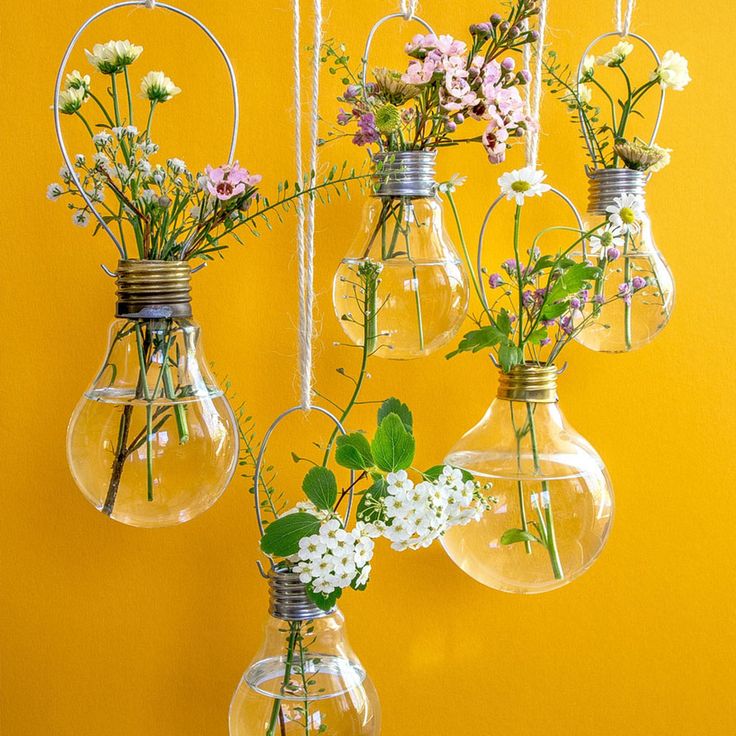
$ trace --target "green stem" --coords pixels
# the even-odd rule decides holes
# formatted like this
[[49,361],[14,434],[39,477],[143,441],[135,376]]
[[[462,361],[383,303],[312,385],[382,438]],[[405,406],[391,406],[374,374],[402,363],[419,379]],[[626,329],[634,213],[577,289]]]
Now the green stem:
[[110,75],[111,80],[112,98],[113,96],[114,114],[115,122],[116,126],[120,126],[120,117],[117,87],[116,74],[114,73]]
[[[284,675],[281,687],[281,694],[283,695],[290,681],[295,651],[296,642],[299,636],[300,622],[293,621],[289,623],[290,631],[287,647],[287,654]],[[268,728],[266,732],[266,736],[275,736],[276,727],[278,723],[282,700],[281,698],[275,698],[274,701]]]
[[128,116],[129,114],[128,124],[132,125],[134,124],[133,113],[132,98],[129,78],[127,66],[124,66],[123,70],[124,74],[126,88],[128,107]]
[[[523,483],[520,477],[517,481],[517,488],[520,512],[521,527],[524,532],[528,532],[528,522],[526,513]],[[521,477],[521,441],[522,435],[516,425],[514,414],[514,402],[509,402],[510,405],[511,419],[516,441],[517,467],[517,472]],[[525,539],[524,545],[527,555],[532,553],[531,543]]]
[[76,111],[76,115],[81,119],[89,133],[90,137],[91,137],[95,136],[89,124],[82,114],[78,111]]
[[[553,572],[555,579],[560,580],[564,578],[564,574],[557,546],[552,507],[552,501],[547,481],[542,479],[541,483],[542,491],[540,501],[540,506],[544,506],[546,546],[549,554]],[[540,471],[534,412],[531,402],[526,402],[527,413],[535,473]]]
[[631,268],[630,259],[628,255],[630,237],[629,233],[626,233],[624,243],[623,255],[624,261],[624,281],[628,286],[629,292],[624,299],[624,319],[625,343],[627,351],[631,350],[631,300],[633,297],[633,291],[630,284],[631,276],[630,272]]
[[[421,302],[420,285],[416,264],[413,260],[411,254],[409,235],[409,229],[408,225],[401,230],[404,234],[407,258],[412,264],[412,274],[415,287],[414,291],[415,297],[415,303],[418,325],[419,351],[424,353],[425,347],[425,343]],[[399,218],[403,218],[404,205],[402,201]],[[407,207],[413,207],[409,203]]]
[[152,124],[152,120],[155,107],[156,103],[155,101],[151,101],[147,123],[145,131],[145,136],[146,140],[150,140],[150,132]]
[[135,326],[136,338],[136,343],[139,361],[139,385],[143,393],[143,397],[146,401],[146,449],[147,471],[147,497],[149,501],[153,501],[153,431],[152,408],[151,398],[148,386],[147,375],[147,366],[140,323],[136,322]]
[[518,344],[520,349],[523,349],[523,291],[522,274],[519,253],[519,233],[520,227],[521,205],[516,205],[514,220],[514,233],[513,240],[515,260],[516,262],[519,309],[518,314]]
[[88,93],[90,97],[98,106],[104,115],[110,126],[113,127],[114,123],[107,110],[99,99],[90,91]]

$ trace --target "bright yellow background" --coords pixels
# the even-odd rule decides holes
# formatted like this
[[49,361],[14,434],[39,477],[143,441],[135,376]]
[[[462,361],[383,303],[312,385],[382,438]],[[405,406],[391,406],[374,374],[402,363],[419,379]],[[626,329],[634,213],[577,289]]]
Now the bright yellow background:
[[[694,82],[685,92],[670,94],[659,142],[676,149],[671,167],[651,181],[649,201],[657,238],[677,277],[678,302],[671,324],[654,344],[635,354],[606,357],[572,345],[560,391],[568,418],[597,448],[611,471],[617,495],[617,519],[606,552],[588,574],[563,590],[537,597],[515,597],[487,590],[460,573],[439,549],[397,555],[382,545],[368,592],[344,596],[352,642],[382,694],[385,736],[456,734],[685,736],[734,733],[734,536],[733,277],[734,187],[733,176],[733,1],[717,0],[695,11],[690,0],[641,0],[633,25],[662,51],[672,47],[688,57]],[[259,642],[267,598],[254,564],[257,550],[254,519],[243,482],[236,480],[213,510],[183,527],[159,531],[137,530],[108,522],[81,498],[65,465],[64,441],[67,418],[101,360],[114,286],[99,270],[101,260],[114,267],[112,244],[71,226],[67,210],[44,200],[45,185],[59,176],[50,105],[56,64],[77,25],[101,4],[92,0],[33,3],[5,0],[2,5],[2,296],[2,607],[2,736],[225,736],[230,695]],[[294,220],[285,225],[229,254],[196,277],[196,307],[217,372],[231,377],[262,430],[278,412],[296,402]],[[229,49],[239,74],[243,112],[239,158],[263,175],[265,192],[292,170],[290,3],[183,0],[183,6],[201,17]],[[83,38],[82,45],[125,36],[147,47],[132,76],[163,67],[185,91],[159,112],[157,141],[167,134],[173,152],[195,167],[224,158],[229,121],[224,72],[214,50],[183,20],[138,9],[109,16]],[[432,464],[480,417],[495,389],[493,370],[479,355],[447,361],[441,356],[400,365],[375,361],[369,391],[376,398],[396,391],[415,411],[421,464]],[[315,372],[321,389],[340,399],[348,388],[333,369],[353,365],[354,353],[331,347],[340,334],[328,298],[332,272],[353,232],[361,203],[359,198],[319,210],[317,280],[320,329]],[[558,103],[547,102],[541,160],[553,183],[584,204],[583,153]],[[448,151],[440,157],[443,175],[462,170],[471,177],[458,196],[472,241],[501,171],[522,164],[521,146],[504,167],[491,169],[480,150]],[[610,29],[613,2],[556,1],[551,9],[551,39],[563,58],[575,59],[595,33]],[[397,3],[326,0],[327,34],[346,40],[356,61],[371,23]],[[421,13],[438,28],[457,35],[495,8],[495,3],[424,0]],[[274,442],[274,458],[288,466],[287,455],[302,430],[323,431],[325,424],[293,420]],[[396,24],[376,47],[378,59],[410,32]],[[322,160],[360,159],[346,146],[323,150]],[[326,93],[321,110],[331,119],[335,108]],[[85,69],[80,49],[73,64]]]

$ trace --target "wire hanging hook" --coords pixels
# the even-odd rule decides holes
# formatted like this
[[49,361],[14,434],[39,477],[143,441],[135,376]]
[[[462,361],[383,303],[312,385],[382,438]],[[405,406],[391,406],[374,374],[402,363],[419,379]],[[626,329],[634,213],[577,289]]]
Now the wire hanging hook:
[[[598,36],[589,43],[582,55],[578,65],[575,80],[575,84],[579,86],[586,57],[597,43],[606,38],[614,36],[625,35],[640,42],[649,50],[658,68],[661,64],[661,59],[653,45],[644,37],[634,33],[629,33],[627,29],[626,33],[615,31],[605,33]],[[660,99],[654,126],[649,141],[650,146],[655,142],[662,119],[665,99],[665,88],[660,86]],[[593,169],[599,168],[592,141],[581,116],[579,116],[581,131],[590,156],[594,163]],[[652,176],[650,172],[646,180]]]
[[[262,515],[260,494],[261,480],[261,474],[267,446],[273,433],[280,423],[290,415],[296,412],[305,411],[304,407],[298,405],[285,411],[277,417],[268,429],[263,439],[257,458],[254,473],[254,483],[253,487],[256,517],[261,537],[265,531]],[[354,497],[355,473],[350,469],[350,482],[347,492],[348,499],[347,506],[343,519],[343,526],[347,526],[352,508]],[[338,418],[328,410],[314,405],[309,408],[324,415],[334,423],[341,435],[347,435],[346,431]],[[259,566],[263,573],[263,568]],[[270,557],[273,566],[273,561]]]
[[[233,99],[233,127],[228,162],[232,163],[237,142],[239,119],[239,103],[236,77],[232,62],[221,44],[205,25],[191,14],[167,3],[159,3],[154,0],[126,0],[108,6],[98,11],[88,18],[78,29],[73,36],[65,51],[57,73],[54,89],[53,110],[55,131],[59,147],[70,177],[90,211],[113,242],[122,260],[126,258],[125,249],[96,208],[92,200],[83,187],[67,151],[62,132],[59,104],[59,96],[66,66],[80,36],[95,20],[114,10],[126,7],[144,7],[149,9],[160,8],[181,16],[189,20],[202,30],[216,47],[226,64],[230,80]],[[104,271],[110,275],[114,275],[103,265]]]
[[[500,194],[492,203],[486,213],[480,230],[477,255],[476,266],[479,279],[480,295],[482,303],[485,309],[489,309],[486,293],[485,282],[482,276],[483,247],[486,231],[488,227],[491,216],[498,205],[504,198],[505,194]],[[552,187],[549,191],[558,197],[569,207],[573,214],[580,230],[584,232],[583,222],[579,212],[569,197],[556,188]],[[585,241],[583,241],[583,257],[586,257]]]

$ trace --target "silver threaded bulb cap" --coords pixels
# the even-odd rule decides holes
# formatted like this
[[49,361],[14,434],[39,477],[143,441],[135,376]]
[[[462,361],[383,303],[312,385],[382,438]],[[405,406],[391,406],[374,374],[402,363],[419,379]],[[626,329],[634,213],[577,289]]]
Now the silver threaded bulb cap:
[[645,186],[649,177],[648,173],[625,168],[609,168],[605,169],[588,169],[589,190],[588,213],[598,215],[605,215],[607,206],[614,205],[614,199],[625,194],[637,195],[645,198]]
[[274,568],[268,572],[269,592],[269,613],[275,618],[287,621],[307,621],[321,618],[331,615],[336,610],[336,606],[327,611],[323,610],[308,598],[305,584],[300,581],[298,574],[284,569]]
[[401,152],[384,152],[376,154],[373,158],[376,168],[374,176],[375,187],[374,192],[375,196],[384,197],[413,197],[417,198],[434,196],[436,188],[435,175],[436,151],[405,151]]

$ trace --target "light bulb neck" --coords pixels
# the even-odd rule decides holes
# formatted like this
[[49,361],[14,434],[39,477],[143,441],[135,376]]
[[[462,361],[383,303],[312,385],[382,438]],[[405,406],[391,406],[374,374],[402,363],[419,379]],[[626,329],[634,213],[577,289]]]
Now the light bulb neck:
[[422,198],[434,196],[436,189],[435,175],[436,151],[405,151],[401,152],[382,152],[374,155],[373,160],[375,165],[374,180],[374,195],[381,197],[407,197]]
[[189,264],[185,261],[141,260],[122,260],[118,262],[116,316],[120,318],[133,319],[156,319],[187,318],[192,316],[191,303],[191,270]]
[[308,597],[305,584],[300,581],[298,574],[284,569],[274,568],[268,572],[269,592],[269,613],[275,618],[287,621],[308,621],[322,618],[332,615],[337,610],[336,606],[326,611],[320,608]]
[[555,403],[557,399],[557,380],[558,372],[555,365],[548,365],[542,366],[526,363],[513,366],[508,373],[500,371],[497,398],[503,400],[530,403]]
[[625,168],[605,168],[601,169],[587,169],[589,184],[588,213],[598,215],[607,215],[606,208],[615,204],[615,199],[627,193],[645,198],[645,187],[649,177],[648,173]]

